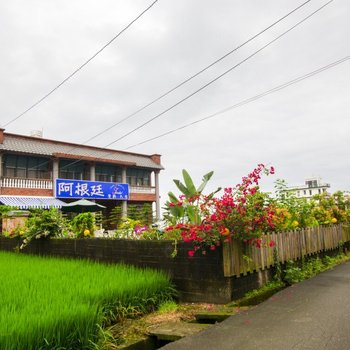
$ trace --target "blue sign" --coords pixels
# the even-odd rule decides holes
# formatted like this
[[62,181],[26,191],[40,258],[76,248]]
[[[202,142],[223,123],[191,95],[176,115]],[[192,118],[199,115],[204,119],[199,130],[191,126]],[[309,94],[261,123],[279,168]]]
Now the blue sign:
[[128,200],[129,196],[129,185],[122,183],[105,182],[87,181],[78,180],[60,179],[56,179],[56,198],[73,198],[106,199]]

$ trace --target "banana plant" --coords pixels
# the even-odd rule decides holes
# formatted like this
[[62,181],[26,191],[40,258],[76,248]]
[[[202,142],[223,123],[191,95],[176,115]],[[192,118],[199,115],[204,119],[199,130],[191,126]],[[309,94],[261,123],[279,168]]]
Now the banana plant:
[[[201,224],[202,219],[199,202],[202,193],[204,189],[214,173],[213,171],[203,175],[202,182],[197,188],[187,170],[182,169],[183,182],[176,179],[173,180],[175,184],[184,197],[182,200],[175,196],[173,192],[168,192],[169,200],[165,204],[166,213],[164,215],[165,219],[172,224],[181,223]],[[212,198],[214,194],[221,190],[219,187],[217,190],[209,194],[206,198]]]

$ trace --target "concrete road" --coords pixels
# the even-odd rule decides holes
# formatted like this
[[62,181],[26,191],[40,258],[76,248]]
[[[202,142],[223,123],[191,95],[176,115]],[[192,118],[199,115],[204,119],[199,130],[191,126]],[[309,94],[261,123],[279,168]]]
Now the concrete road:
[[347,262],[317,276],[311,279],[287,288],[253,309],[231,317],[224,321],[196,335],[187,337],[161,348],[165,350],[251,350],[255,349],[262,350],[345,350],[350,349],[350,262]]

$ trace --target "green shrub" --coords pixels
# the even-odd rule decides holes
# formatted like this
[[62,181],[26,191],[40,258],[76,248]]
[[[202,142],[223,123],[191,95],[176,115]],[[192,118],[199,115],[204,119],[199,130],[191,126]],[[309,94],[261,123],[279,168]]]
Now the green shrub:
[[80,238],[83,237],[88,237],[93,236],[95,229],[95,220],[93,214],[89,212],[85,213],[81,213],[75,216],[72,221],[71,224],[73,231],[76,235],[76,236]]
[[64,219],[58,209],[53,208],[48,210],[44,209],[36,209],[31,211],[29,216],[23,228],[19,229],[24,232],[20,234],[24,239],[23,243],[19,249],[23,249],[32,239],[36,239],[48,237],[64,237],[69,229],[69,225],[66,219]]

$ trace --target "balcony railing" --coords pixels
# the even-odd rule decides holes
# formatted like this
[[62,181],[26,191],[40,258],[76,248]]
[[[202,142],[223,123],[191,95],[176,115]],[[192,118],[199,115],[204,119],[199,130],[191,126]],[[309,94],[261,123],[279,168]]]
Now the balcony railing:
[[51,180],[37,179],[32,179],[14,178],[2,177],[4,178],[0,178],[0,187],[12,188],[33,189],[49,189],[49,190],[53,189],[53,181]]
[[[46,189],[53,190],[53,180],[35,179],[30,179],[14,178],[4,177],[0,179],[0,187],[9,188],[35,189]],[[135,186],[130,186],[130,193],[156,194],[155,187]]]
[[153,194],[157,193],[155,187],[151,187],[137,186],[130,186],[130,192],[133,193]]

